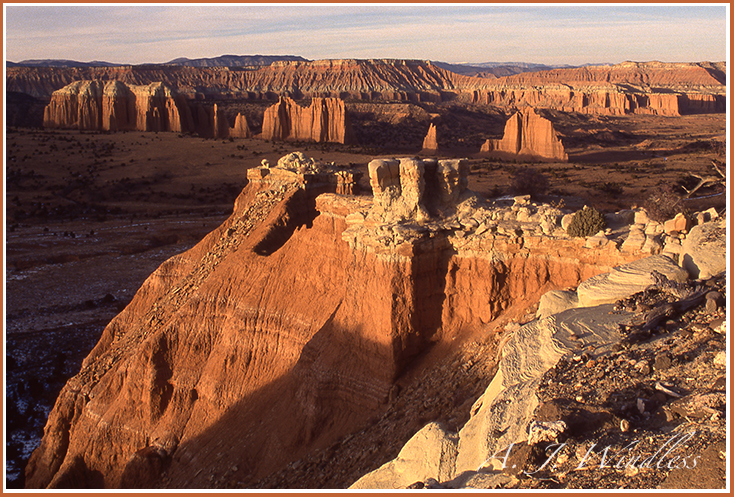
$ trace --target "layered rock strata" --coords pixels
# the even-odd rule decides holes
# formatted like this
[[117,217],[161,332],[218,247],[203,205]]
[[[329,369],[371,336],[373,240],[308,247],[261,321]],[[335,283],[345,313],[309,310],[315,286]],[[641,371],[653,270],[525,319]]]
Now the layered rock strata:
[[300,140],[320,142],[352,143],[354,139],[349,117],[343,100],[331,98],[313,98],[309,107],[301,107],[292,98],[282,97],[276,104],[266,109],[263,119],[262,133],[261,138],[268,140]]
[[126,85],[119,81],[77,81],[53,93],[50,102],[44,111],[44,127],[53,128],[76,128],[82,130],[108,130],[171,131],[176,132],[187,131],[193,127],[193,121],[186,101],[163,83],[152,83],[146,86]]
[[702,63],[698,64],[647,62],[626,62],[617,65],[562,69],[519,74],[500,78],[489,88],[474,90],[472,101],[476,103],[510,107],[528,106],[588,114],[607,115],[648,114],[674,116],[685,114],[716,112],[726,112],[725,64]]
[[563,161],[568,161],[568,156],[564,149],[563,145],[550,121],[540,116],[531,108],[527,108],[512,115],[506,124],[503,138],[499,140],[488,139],[482,146],[480,152],[490,154],[508,154],[520,156],[528,156]]
[[[492,488],[486,480],[491,476],[503,476],[501,471],[494,471],[493,456],[512,444],[519,444],[529,439],[529,428],[539,404],[536,392],[545,372],[552,368],[563,357],[583,348],[595,356],[610,352],[613,345],[620,340],[619,325],[628,323],[632,316],[628,313],[612,313],[614,305],[607,305],[602,308],[569,310],[525,325],[515,332],[503,346],[499,369],[484,393],[472,406],[470,419],[457,434],[438,428],[432,423],[426,424],[403,448],[398,457],[356,481],[349,489],[395,489],[404,488],[413,483],[432,479],[442,485],[438,488]],[[423,453],[424,457],[405,458],[404,453]]]
[[654,62],[553,70],[489,79],[454,74],[426,61],[390,60],[347,60],[278,63],[256,69],[202,68],[151,65],[105,68],[6,68],[6,90],[26,93],[38,98],[49,98],[54,91],[77,80],[120,81],[129,85],[145,85],[159,81],[189,98],[275,99],[282,95],[300,98],[325,97],[373,101],[446,101],[457,100],[510,108],[529,106],[572,112],[607,115],[642,114],[677,115],[691,113],[726,111],[726,63],[671,64]]
[[[434,423],[428,423],[404,446],[397,458],[360,478],[349,488],[360,489],[399,489],[423,482],[434,484],[433,488],[494,488],[509,481],[508,474],[516,474],[523,469],[505,465],[508,459],[502,459],[513,448],[525,444],[531,446],[541,441],[556,442],[558,433],[566,428],[565,423],[558,421],[552,423],[536,422],[541,412],[538,392],[544,375],[562,359],[574,362],[583,354],[592,366],[603,358],[618,351],[623,337],[629,344],[629,335],[622,335],[619,331],[657,326],[661,316],[673,315],[678,310],[691,308],[699,304],[710,291],[705,286],[685,283],[686,273],[666,256],[658,255],[635,261],[585,281],[578,287],[579,298],[571,308],[546,309],[543,317],[510,331],[502,347],[499,368],[487,389],[472,406],[469,420],[457,433],[446,430]],[[627,297],[667,292],[671,293],[663,298],[664,306],[641,315],[623,304]],[[611,298],[583,299],[589,293]],[[678,299],[671,305],[666,299],[673,295]],[[558,302],[557,292],[552,292],[554,302]],[[668,309],[668,314],[660,314],[662,309]],[[580,461],[584,453],[576,453]],[[682,397],[673,391],[672,397]],[[644,406],[637,410],[644,413]]]
[[77,81],[55,92],[44,110],[43,126],[49,128],[71,128],[90,130],[124,131],[128,130],[151,131],[190,132],[206,138],[249,138],[253,136],[245,115],[237,114],[232,128],[224,111],[216,104],[189,103],[186,99],[162,83],[155,83],[145,86],[127,85],[119,81]]
[[466,165],[461,161],[386,159],[369,164],[374,198],[335,194],[341,172],[295,153],[276,164],[247,171],[250,182],[237,199],[232,216],[192,249],[167,261],[148,278],[128,307],[110,323],[78,374],[65,385],[50,416],[40,446],[35,450],[25,471],[28,488],[158,486],[165,472],[166,485],[176,487],[207,487],[215,476],[247,486],[317,447],[324,447],[363,424],[385,403],[394,381],[430,343],[451,343],[459,334],[481,332],[496,319],[522,313],[549,290],[568,287],[641,255],[620,252],[615,244],[585,249],[583,239],[571,239],[558,223],[563,212],[521,197],[489,204],[466,190]]

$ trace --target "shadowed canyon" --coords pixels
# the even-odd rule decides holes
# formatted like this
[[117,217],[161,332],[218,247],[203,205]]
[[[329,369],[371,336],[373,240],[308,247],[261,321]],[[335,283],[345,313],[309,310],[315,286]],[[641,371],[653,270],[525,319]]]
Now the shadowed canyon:
[[[719,370],[726,332],[726,98],[726,63],[633,62],[482,77],[456,74],[426,60],[280,60],[264,66],[202,67],[159,65],[108,67],[6,67],[6,368],[8,487],[34,488],[617,488],[620,472],[563,473],[566,481],[524,477],[483,461],[509,443],[523,443],[521,465],[531,466],[559,435],[529,435],[538,422],[563,422],[568,440],[587,445],[604,430],[619,436],[609,443],[623,444],[624,422],[654,441],[694,418],[706,449],[722,445],[723,424]],[[628,477],[631,488],[721,488],[724,478],[685,478],[670,468]],[[581,392],[570,401],[564,388],[594,383],[568,364],[591,376],[613,364],[650,362],[648,373],[631,373],[614,386],[599,381],[599,398]],[[669,394],[678,376],[695,374],[711,382]],[[701,464],[717,475],[722,461],[713,451]],[[694,399],[708,416],[691,415],[680,399]],[[599,425],[579,427],[578,418],[590,414]],[[657,364],[668,353],[668,368]]]

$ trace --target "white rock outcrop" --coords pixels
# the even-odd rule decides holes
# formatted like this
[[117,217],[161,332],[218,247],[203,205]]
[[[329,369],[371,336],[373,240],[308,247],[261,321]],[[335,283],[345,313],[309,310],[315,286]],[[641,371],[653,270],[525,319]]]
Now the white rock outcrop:
[[577,290],[579,305],[584,308],[613,302],[644,290],[655,281],[651,275],[652,271],[657,271],[674,281],[685,281],[689,275],[669,257],[661,254],[638,260],[625,265],[614,268],[611,272],[598,275],[588,279],[580,284]]

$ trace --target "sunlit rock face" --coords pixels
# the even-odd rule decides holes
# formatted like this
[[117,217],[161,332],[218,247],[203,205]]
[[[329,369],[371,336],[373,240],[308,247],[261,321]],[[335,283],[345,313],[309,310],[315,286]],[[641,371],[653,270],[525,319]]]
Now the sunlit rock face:
[[530,107],[512,115],[506,124],[503,138],[499,140],[488,139],[479,151],[483,153],[503,153],[521,156],[529,156],[568,161],[568,156],[564,149],[563,145],[550,121],[540,116]]
[[448,347],[461,334],[485,332],[495,319],[518,316],[549,290],[569,287],[641,255],[618,251],[616,244],[586,249],[583,240],[569,237],[560,226],[561,211],[518,196],[512,206],[491,205],[467,189],[465,161],[405,158],[377,160],[368,165],[374,196],[338,195],[353,174],[293,152],[276,164],[248,170],[249,183],[236,200],[232,216],[193,248],[164,262],[144,283],[131,302],[108,326],[78,373],[65,384],[48,419],[43,438],[26,467],[27,488],[154,487],[165,477],[167,487],[206,488],[219,476],[248,485],[363,426],[384,404],[395,381],[427,347],[440,343]]
[[263,119],[262,138],[270,140],[304,140],[318,142],[350,143],[354,140],[352,130],[346,108],[343,100],[332,98],[313,98],[309,107],[302,107],[289,97],[281,97],[278,103],[266,109]]
[[44,112],[44,128],[76,128],[82,130],[102,130],[117,131],[128,130],[151,131],[171,131],[176,132],[187,131],[192,128],[192,123],[189,108],[184,98],[178,96],[167,86],[161,83],[152,83],[145,86],[127,85],[119,81],[77,81],[53,93],[51,100]]

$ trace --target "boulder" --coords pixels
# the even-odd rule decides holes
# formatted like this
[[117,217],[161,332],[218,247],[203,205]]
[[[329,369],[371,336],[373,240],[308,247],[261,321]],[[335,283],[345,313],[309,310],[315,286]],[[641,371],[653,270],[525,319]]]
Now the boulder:
[[531,156],[564,161],[568,161],[568,156],[551,122],[535,113],[531,107],[516,113],[509,119],[505,127],[503,139],[499,140],[487,140],[480,150],[481,153],[489,153],[496,152],[512,154],[522,156]]
[[535,445],[542,442],[553,442],[557,441],[558,437],[568,429],[567,425],[563,420],[555,421],[538,421],[536,420],[531,423],[528,429],[529,433],[528,440],[528,445]]
[[278,168],[299,173],[317,172],[322,168],[322,164],[320,162],[308,157],[300,151],[296,151],[288,154],[280,158],[276,166]]
[[604,246],[609,243],[609,239],[604,231],[599,231],[594,235],[587,238],[584,244],[584,248],[599,248]]
[[441,482],[452,479],[457,450],[458,434],[447,432],[440,424],[432,422],[426,425],[411,438],[401,450],[396,458],[386,463],[376,470],[365,475],[348,488],[353,489],[396,489],[405,488],[413,483],[434,478]]
[[646,236],[641,226],[636,224],[631,227],[627,237],[620,248],[621,251],[627,253],[634,253],[642,250],[646,240]]
[[630,210],[622,210],[612,213],[608,213],[604,214],[606,224],[610,229],[614,230],[622,228],[629,225],[634,224],[635,212]]
[[467,189],[468,181],[468,167],[465,161],[461,159],[452,159],[450,160],[442,160],[438,161],[437,175],[441,202],[445,205],[456,204],[461,194]]
[[536,315],[538,319],[544,318],[572,308],[578,307],[579,303],[578,296],[575,291],[563,290],[552,290],[547,292],[541,297]]
[[664,223],[664,231],[668,234],[686,232],[690,229],[691,225],[691,220],[681,213],[678,213],[674,218],[669,220]]
[[647,213],[647,212],[644,208],[640,208],[634,211],[634,224],[640,224],[645,225],[651,221]]
[[568,227],[571,223],[573,220],[575,214],[573,213],[568,213],[570,214],[565,214],[561,219],[561,226],[564,231],[567,231]]
[[400,183],[400,162],[394,159],[389,160],[385,159],[373,159],[368,165],[368,171],[370,180],[370,184],[375,196],[383,192],[390,186],[399,187]]
[[646,235],[645,243],[643,245],[640,252],[647,253],[653,255],[657,255],[663,250],[663,246],[660,240],[660,237],[655,235]]
[[581,283],[577,290],[579,305],[584,308],[613,302],[644,290],[654,282],[651,272],[656,271],[663,274],[671,280],[681,282],[687,279],[688,274],[666,255],[655,255],[613,268],[611,272],[595,276]]
[[680,255],[681,266],[688,272],[692,278],[707,279],[726,270],[726,227],[724,218],[720,218],[714,221],[693,227],[683,242]]

